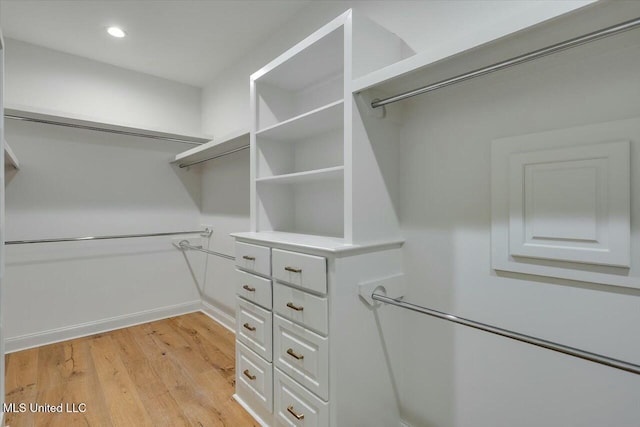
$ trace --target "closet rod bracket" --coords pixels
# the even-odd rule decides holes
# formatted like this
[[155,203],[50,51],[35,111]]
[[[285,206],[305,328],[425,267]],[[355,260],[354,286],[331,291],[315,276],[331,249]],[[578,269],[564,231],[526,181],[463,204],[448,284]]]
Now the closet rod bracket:
[[374,292],[379,293],[393,299],[399,299],[404,297],[405,288],[404,283],[404,276],[403,272],[398,274],[375,280],[366,282],[359,284],[359,295],[369,306],[374,307],[376,304],[373,297]]

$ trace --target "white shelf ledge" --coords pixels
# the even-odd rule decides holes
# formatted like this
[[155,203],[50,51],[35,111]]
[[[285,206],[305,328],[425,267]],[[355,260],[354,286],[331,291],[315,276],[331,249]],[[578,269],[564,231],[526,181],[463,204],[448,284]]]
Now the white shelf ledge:
[[202,161],[249,145],[249,134],[248,130],[240,130],[219,139],[215,139],[204,144],[186,151],[178,154],[172,162],[184,165]]
[[16,170],[20,169],[20,165],[18,160],[15,154],[11,148],[8,144],[6,140],[4,140],[4,155],[5,153],[4,162],[5,170],[8,168],[12,168]]
[[98,121],[90,117],[73,114],[61,114],[57,112],[41,109],[37,109],[29,107],[12,105],[14,106],[5,106],[5,117],[10,116],[25,120],[29,120],[59,125],[73,127],[103,131],[112,131],[115,133],[130,134],[136,136],[156,138],[196,144],[203,144],[211,139],[203,135],[180,133],[176,133],[157,128],[132,126],[118,123]]
[[445,43],[434,47],[428,51],[425,51],[352,80],[352,92],[356,93],[368,89],[378,87],[393,80],[409,78],[412,73],[426,70],[431,66],[483,47],[489,47],[493,43],[502,39],[523,33],[529,29],[533,29],[551,19],[584,7],[592,0],[587,0],[583,3],[573,2],[557,2],[553,5],[543,4],[532,6],[529,13],[516,16],[499,27],[493,26],[478,29],[473,37],[463,38],[454,43]]
[[340,99],[331,103],[263,129],[256,132],[256,136],[277,140],[289,140],[300,139],[330,130],[339,128],[343,122],[344,100]]
[[260,232],[246,232],[232,233],[231,236],[236,238],[241,241],[245,241],[250,243],[263,244],[267,243],[276,247],[300,251],[305,251],[314,254],[335,256],[338,257],[388,249],[392,249],[402,247],[404,240],[400,238],[383,241],[376,241],[359,244],[347,244],[343,238],[336,237],[306,234],[276,231],[262,231]]
[[336,166],[338,167],[333,167],[295,173],[260,178],[256,179],[256,183],[283,184],[292,184],[324,181],[337,180],[343,178],[344,172],[344,166]]

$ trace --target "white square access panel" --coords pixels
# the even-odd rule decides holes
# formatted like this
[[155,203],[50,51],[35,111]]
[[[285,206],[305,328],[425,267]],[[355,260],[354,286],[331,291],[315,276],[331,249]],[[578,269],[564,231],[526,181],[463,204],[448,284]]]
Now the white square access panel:
[[623,267],[630,267],[630,141],[612,142],[526,152],[518,152],[509,154],[508,217],[509,255],[516,257],[524,257]]

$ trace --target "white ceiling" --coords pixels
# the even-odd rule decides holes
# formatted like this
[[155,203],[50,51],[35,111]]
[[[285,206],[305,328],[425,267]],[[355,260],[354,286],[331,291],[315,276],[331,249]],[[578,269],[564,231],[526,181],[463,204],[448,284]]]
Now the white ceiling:
[[[308,4],[310,0],[237,0],[233,1],[211,0],[41,0],[1,0],[0,5],[0,23],[5,37],[12,38],[100,61],[114,65],[197,86],[203,86],[214,78],[216,74],[248,53],[262,40],[272,34],[286,21]],[[116,24],[127,31],[128,37],[117,40],[106,33],[106,27]]]

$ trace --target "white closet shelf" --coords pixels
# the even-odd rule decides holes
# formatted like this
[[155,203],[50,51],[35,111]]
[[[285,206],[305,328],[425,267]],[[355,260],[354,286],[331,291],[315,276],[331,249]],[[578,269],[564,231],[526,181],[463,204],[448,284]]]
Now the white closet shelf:
[[275,140],[286,140],[284,141],[299,139],[319,134],[326,131],[339,128],[343,120],[343,108],[344,100],[341,99],[268,127],[255,132],[257,136]]
[[[368,89],[383,86],[393,80],[392,87],[402,90],[409,90],[403,87],[401,80],[407,80],[414,88],[416,83],[411,81],[414,73],[427,71],[430,67],[447,60],[455,59],[462,55],[468,56],[470,52],[487,47],[491,48],[492,43],[501,42],[504,37],[510,34],[520,35],[530,29],[534,29],[552,18],[586,6],[583,4],[559,3],[553,7],[556,10],[549,10],[549,5],[541,5],[534,7],[529,15],[513,20],[511,26],[506,26],[499,32],[495,32],[495,28],[491,25],[485,33],[480,33],[472,39],[451,45],[445,43],[438,47],[417,54],[352,80],[352,92],[356,93]],[[491,63],[488,59],[484,64]]]
[[249,145],[249,131],[244,129],[237,131],[222,138],[212,140],[204,144],[181,153],[177,154],[172,162],[173,163],[187,164],[202,161],[243,147]]
[[337,167],[332,167],[308,171],[273,176],[269,177],[257,178],[256,183],[282,184],[292,184],[325,181],[338,180],[343,178],[344,172],[344,166],[335,166]]
[[270,140],[287,141],[300,140],[341,128],[343,123],[344,107],[344,100],[339,100],[326,105],[256,132],[256,136]]
[[5,153],[4,162],[5,169],[9,167],[17,170],[21,168],[18,160],[15,154],[11,148],[8,144],[6,140],[4,140],[4,155]]
[[180,140],[186,142],[192,142],[196,144],[203,144],[212,138],[202,135],[173,132],[163,129],[133,126],[126,124],[96,120],[91,117],[74,114],[63,114],[47,110],[21,106],[5,106],[5,116],[11,116],[19,119],[41,121],[74,127],[94,128],[104,130],[112,130],[116,132],[134,133],[143,136],[155,137]]

